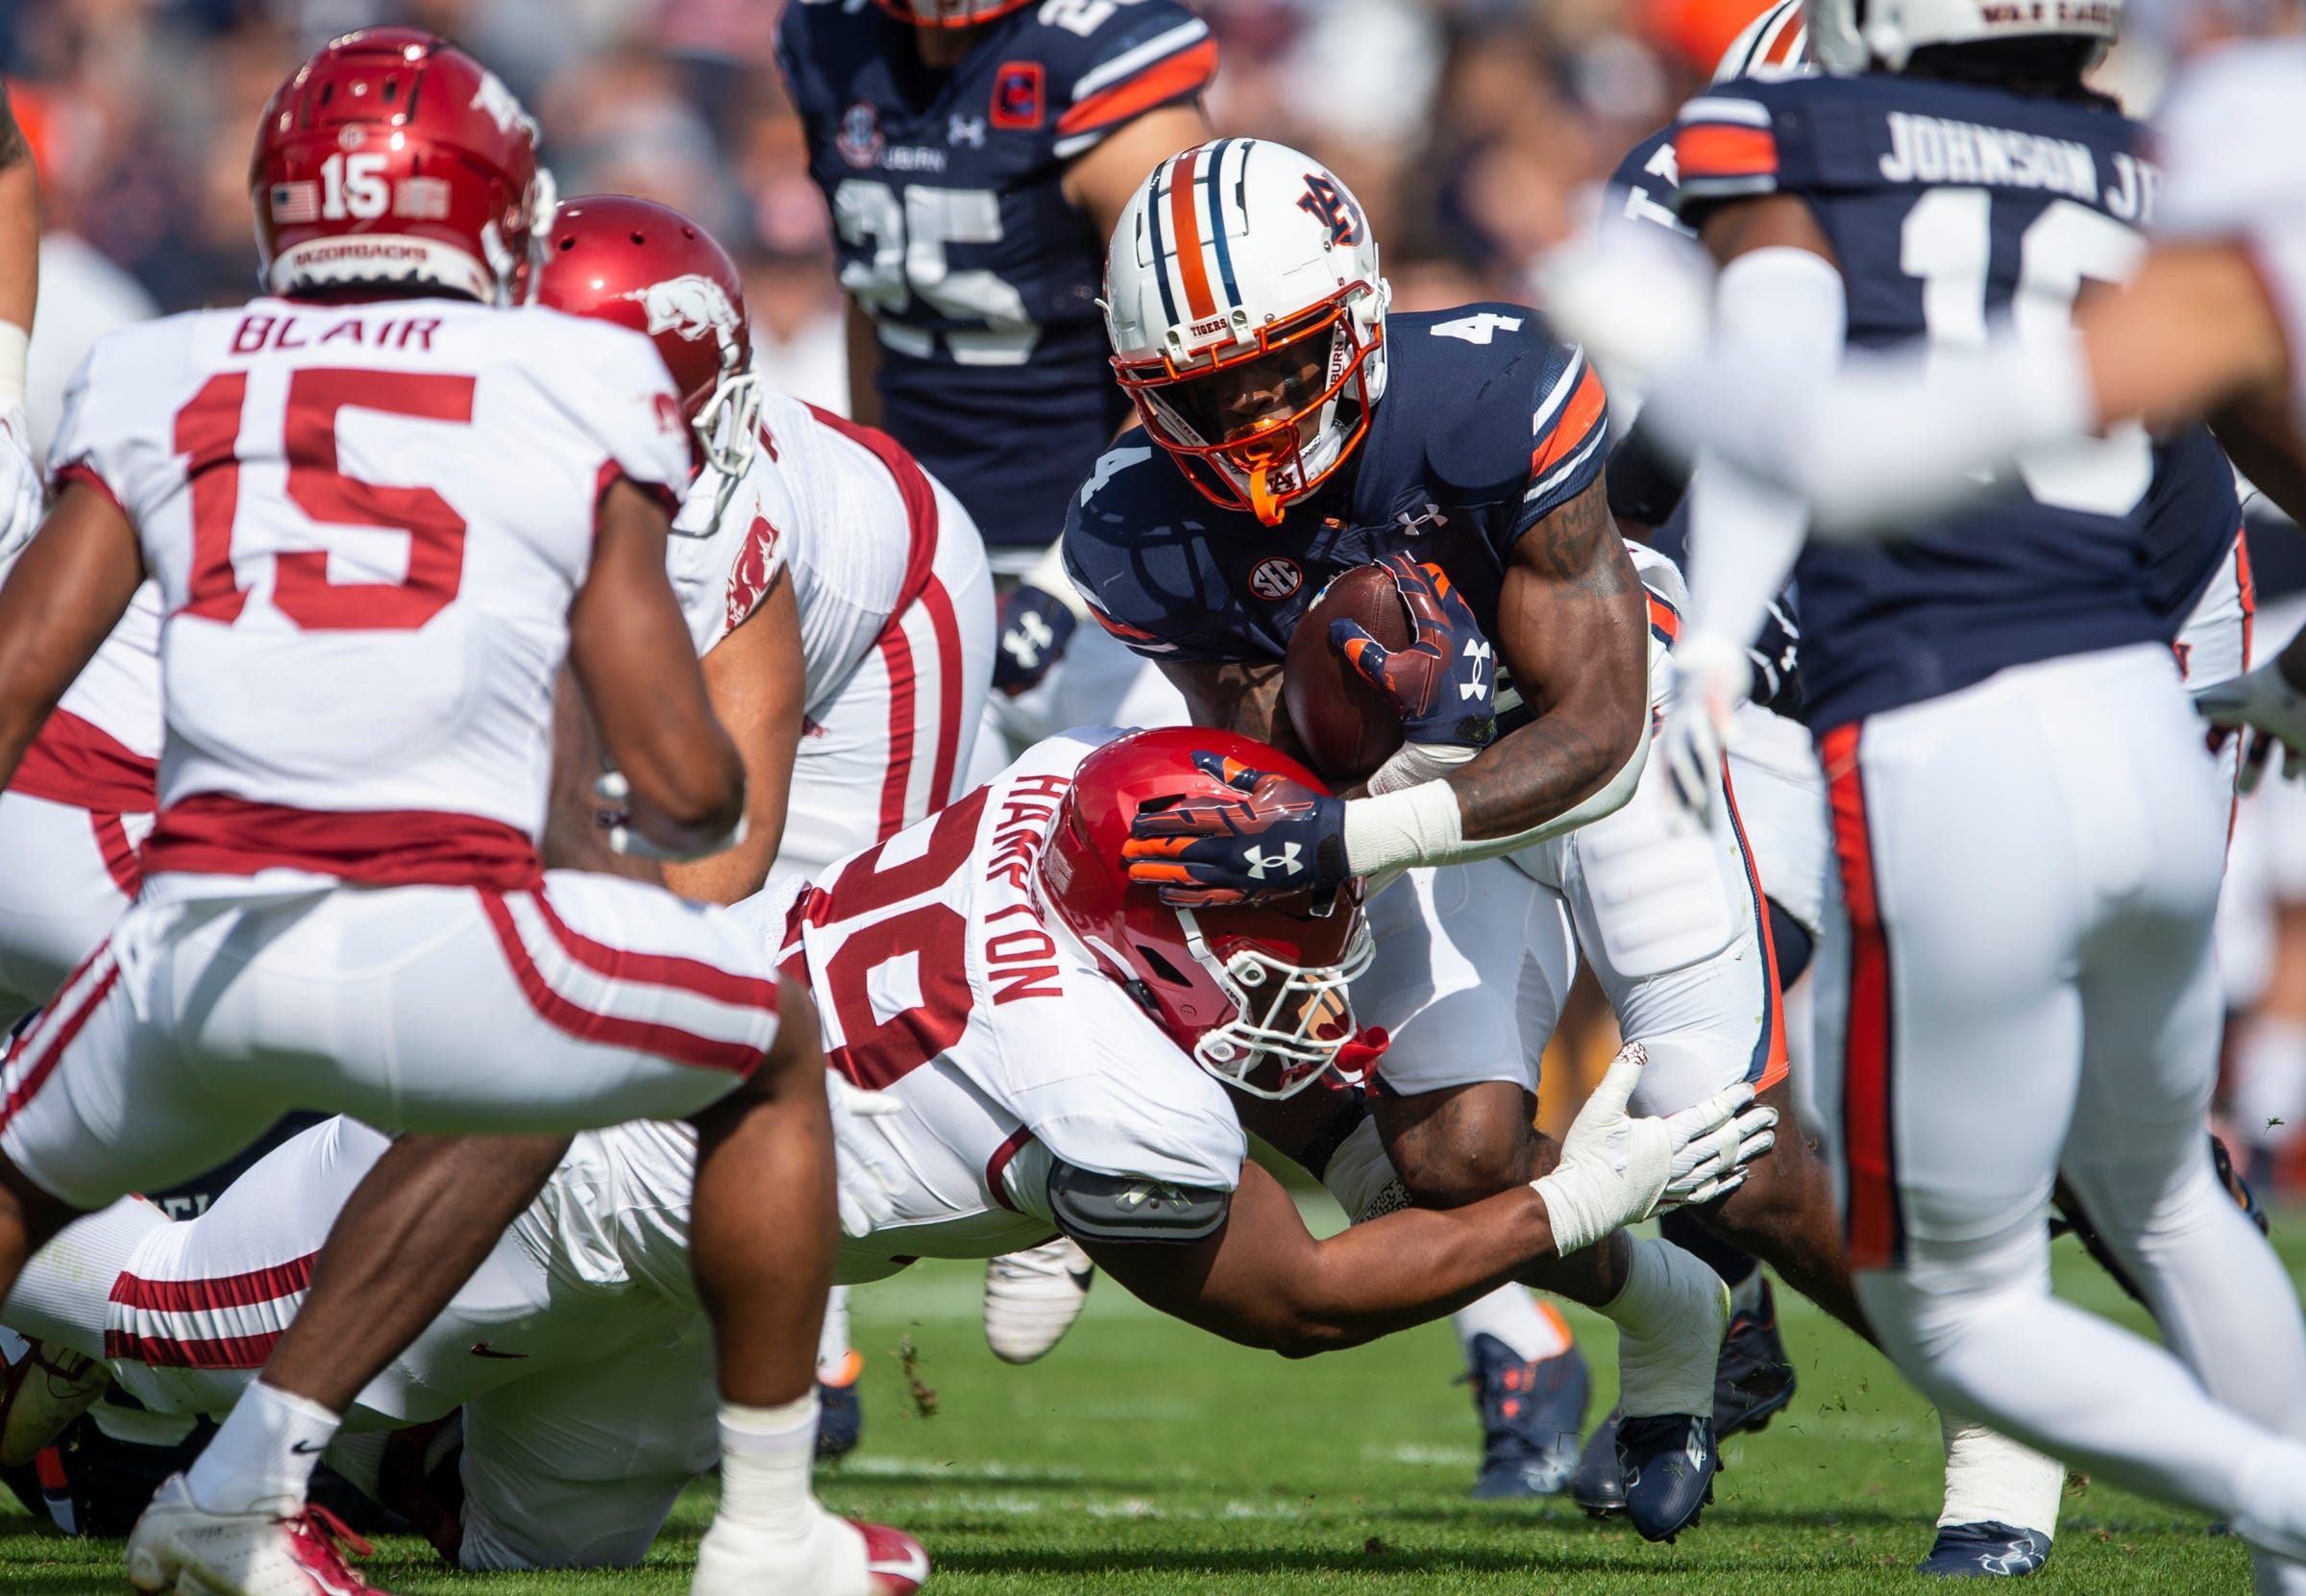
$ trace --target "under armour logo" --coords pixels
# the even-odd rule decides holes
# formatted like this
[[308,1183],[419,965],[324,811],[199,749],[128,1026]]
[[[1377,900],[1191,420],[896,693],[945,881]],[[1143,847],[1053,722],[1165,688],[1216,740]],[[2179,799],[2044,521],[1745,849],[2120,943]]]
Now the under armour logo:
[[1473,663],[1473,673],[1470,680],[1460,683],[1459,689],[1462,700],[1472,700],[1480,697],[1484,690],[1484,670],[1491,656],[1491,645],[1484,639],[1470,639],[1464,645],[1463,655]]
[[1397,513],[1396,523],[1407,535],[1420,536],[1429,530],[1448,525],[1448,517],[1442,513],[1438,505],[1429,501],[1425,505],[1423,511],[1413,516],[1406,510]]
[[1044,651],[1055,643],[1055,635],[1043,617],[1037,612],[1025,611],[1003,635],[1001,647],[1022,667],[1028,669],[1038,665]]
[[956,146],[983,148],[988,135],[985,118],[953,113],[948,120],[948,142]]
[[1302,849],[1301,845],[1291,842],[1284,845],[1280,851],[1262,855],[1254,846],[1243,850],[1248,873],[1253,879],[1263,880],[1269,871],[1276,871],[1285,875],[1293,875],[1301,872],[1303,868],[1298,862]]
[[1136,1182],[1115,1198],[1116,1205],[1125,1209],[1137,1209],[1149,1202],[1158,1203],[1166,1200],[1182,1205],[1183,1195],[1174,1188],[1159,1182],[1141,1180]]

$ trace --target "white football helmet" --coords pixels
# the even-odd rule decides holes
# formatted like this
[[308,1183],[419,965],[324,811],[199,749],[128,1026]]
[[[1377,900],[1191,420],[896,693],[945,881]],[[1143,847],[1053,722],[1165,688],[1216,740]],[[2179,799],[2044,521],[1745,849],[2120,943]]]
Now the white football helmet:
[[1719,61],[1711,81],[1718,85],[1750,78],[1798,75],[1809,70],[1803,0],[1779,0],[1748,24]]
[[964,28],[991,21],[1030,4],[1032,0],[877,0],[882,9],[901,20],[926,27]]
[[1249,510],[1269,526],[1337,469],[1364,435],[1386,381],[1385,315],[1389,297],[1365,212],[1342,182],[1314,160],[1275,141],[1224,137],[1173,156],[1154,170],[1124,209],[1109,251],[1104,302],[1114,367],[1152,439],[1172,454],[1197,488],[1220,506]]
[[1819,63],[1836,75],[1854,75],[1877,67],[1901,71],[1915,49],[1937,45],[1975,43],[2033,37],[2072,37],[2096,40],[2097,56],[2110,46],[2119,29],[2123,0],[2059,0],[2053,5],[2015,5],[1989,0],[1808,0],[1807,27]]

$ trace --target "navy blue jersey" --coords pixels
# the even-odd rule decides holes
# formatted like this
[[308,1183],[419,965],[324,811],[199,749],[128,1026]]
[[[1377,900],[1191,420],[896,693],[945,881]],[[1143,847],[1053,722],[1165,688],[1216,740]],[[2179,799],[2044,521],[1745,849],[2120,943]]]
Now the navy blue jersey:
[[1336,476],[1269,528],[1249,512],[1214,505],[1157,447],[1125,439],[1105,456],[1072,503],[1066,529],[1067,567],[1099,621],[1140,652],[1162,661],[1279,661],[1310,600],[1334,575],[1405,552],[1441,566],[1485,629],[1494,631],[1497,601],[1510,552],[1524,531],[1599,479],[1607,430],[1606,395],[1582,353],[1554,339],[1528,307],[1492,304],[1387,317],[1388,376],[1365,438]]
[[987,25],[952,71],[931,71],[920,62],[911,28],[866,0],[794,0],[779,22],[778,55],[807,135],[811,174],[832,209],[842,283],[877,328],[883,425],[963,501],[991,545],[1044,546],[1059,533],[1067,502],[1131,411],[1112,377],[1098,297],[1107,242],[1061,190],[1067,165],[1115,130],[1155,109],[1199,96],[1216,68],[1216,46],[1205,24],[1176,0],[1043,0]]
[[[1685,108],[1675,136],[1680,215],[1693,224],[1718,204],[1779,191],[1802,196],[1833,247],[1848,287],[1850,343],[1878,348],[1924,336],[1950,347],[1975,347],[2000,317],[2049,335],[2065,328],[2081,286],[2125,280],[2143,248],[2139,231],[2150,225],[2156,172],[2137,153],[2142,128],[2108,109],[1909,77],[1878,74],[1729,84]],[[1999,497],[1878,549],[1811,545],[1798,565],[1807,722],[1821,730],[1966,687],[2012,665],[2147,641],[2168,642],[2232,538],[2240,518],[2223,454],[2198,427],[2160,444],[2133,427],[2098,442],[2028,457]]]
[[1675,129],[1668,126],[1632,146],[1606,184],[1600,222],[1603,233],[1623,224],[1652,224],[1685,234],[1691,231],[1679,217],[1676,207],[1680,188],[1675,147]]

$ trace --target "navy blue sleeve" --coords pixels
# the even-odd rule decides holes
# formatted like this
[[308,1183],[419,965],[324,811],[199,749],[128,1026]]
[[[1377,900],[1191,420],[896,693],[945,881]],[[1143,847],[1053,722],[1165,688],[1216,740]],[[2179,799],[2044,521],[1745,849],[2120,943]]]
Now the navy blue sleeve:
[[1205,22],[1177,0],[1138,0],[1137,4],[1116,6],[1111,0],[1057,0],[1038,12],[1038,49],[1047,63],[1057,159],[1071,160],[1132,121],[1161,107],[1193,101],[1205,91],[1218,67],[1218,44]]
[[1149,444],[1122,444],[1102,456],[1092,479],[1069,502],[1063,544],[1067,571],[1098,623],[1136,652],[1155,660],[1226,662],[1249,657],[1249,651],[1223,623],[1239,609],[1221,574],[1210,560],[1201,528],[1179,502],[1192,492],[1174,464]]
[[1580,348],[1555,344],[1541,362],[1532,406],[1532,450],[1526,484],[1511,530],[1515,539],[1549,514],[1579,497],[1603,476],[1607,464],[1608,413],[1605,386]]
[[1690,232],[1679,221],[1675,208],[1680,186],[1672,128],[1667,128],[1637,143],[1625,157],[1606,186],[1600,224],[1605,234],[1625,227],[1654,226],[1683,233]]

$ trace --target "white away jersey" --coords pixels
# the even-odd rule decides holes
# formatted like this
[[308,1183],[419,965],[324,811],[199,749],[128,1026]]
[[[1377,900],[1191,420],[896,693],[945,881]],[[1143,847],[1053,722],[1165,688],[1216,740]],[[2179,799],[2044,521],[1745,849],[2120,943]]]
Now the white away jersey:
[[790,571],[799,616],[806,682],[804,713],[818,721],[895,614],[925,582],[936,547],[938,516],[926,475],[893,440],[781,394],[762,392],[759,446],[750,467],[710,536],[688,535],[709,527],[720,479],[709,471],[699,475],[678,516],[668,559],[675,589],[700,656],[748,617],[766,596],[779,569]]
[[242,872],[271,864],[383,880],[353,857],[429,849],[444,867],[475,849],[531,849],[545,812],[553,676],[567,649],[566,608],[588,569],[598,498],[621,475],[676,503],[690,477],[689,439],[668,377],[649,341],[630,331],[537,308],[500,310],[458,300],[394,300],[329,306],[263,298],[236,309],[193,312],[118,330],[99,341],[74,380],[53,454],[60,477],[96,483],[130,514],[160,597],[165,730],[159,779],[162,815],[147,869]]
[[[1044,920],[1036,883],[1037,864],[1060,799],[1081,761],[1116,730],[1071,732],[1039,745],[995,779],[879,846],[831,867],[789,910],[786,973],[806,978],[820,1011],[829,1063],[862,1086],[895,1095],[904,1112],[861,1122],[867,1134],[886,1141],[889,1166],[904,1173],[895,1221],[843,1250],[844,1278],[867,1278],[866,1258],[884,1260],[880,1272],[912,1256],[991,1257],[1054,1234],[1045,1186],[1053,1160],[1100,1174],[1229,1191],[1236,1187],[1247,1143],[1227,1095],[1136,1003]],[[795,897],[791,887],[763,895],[762,905]]]

